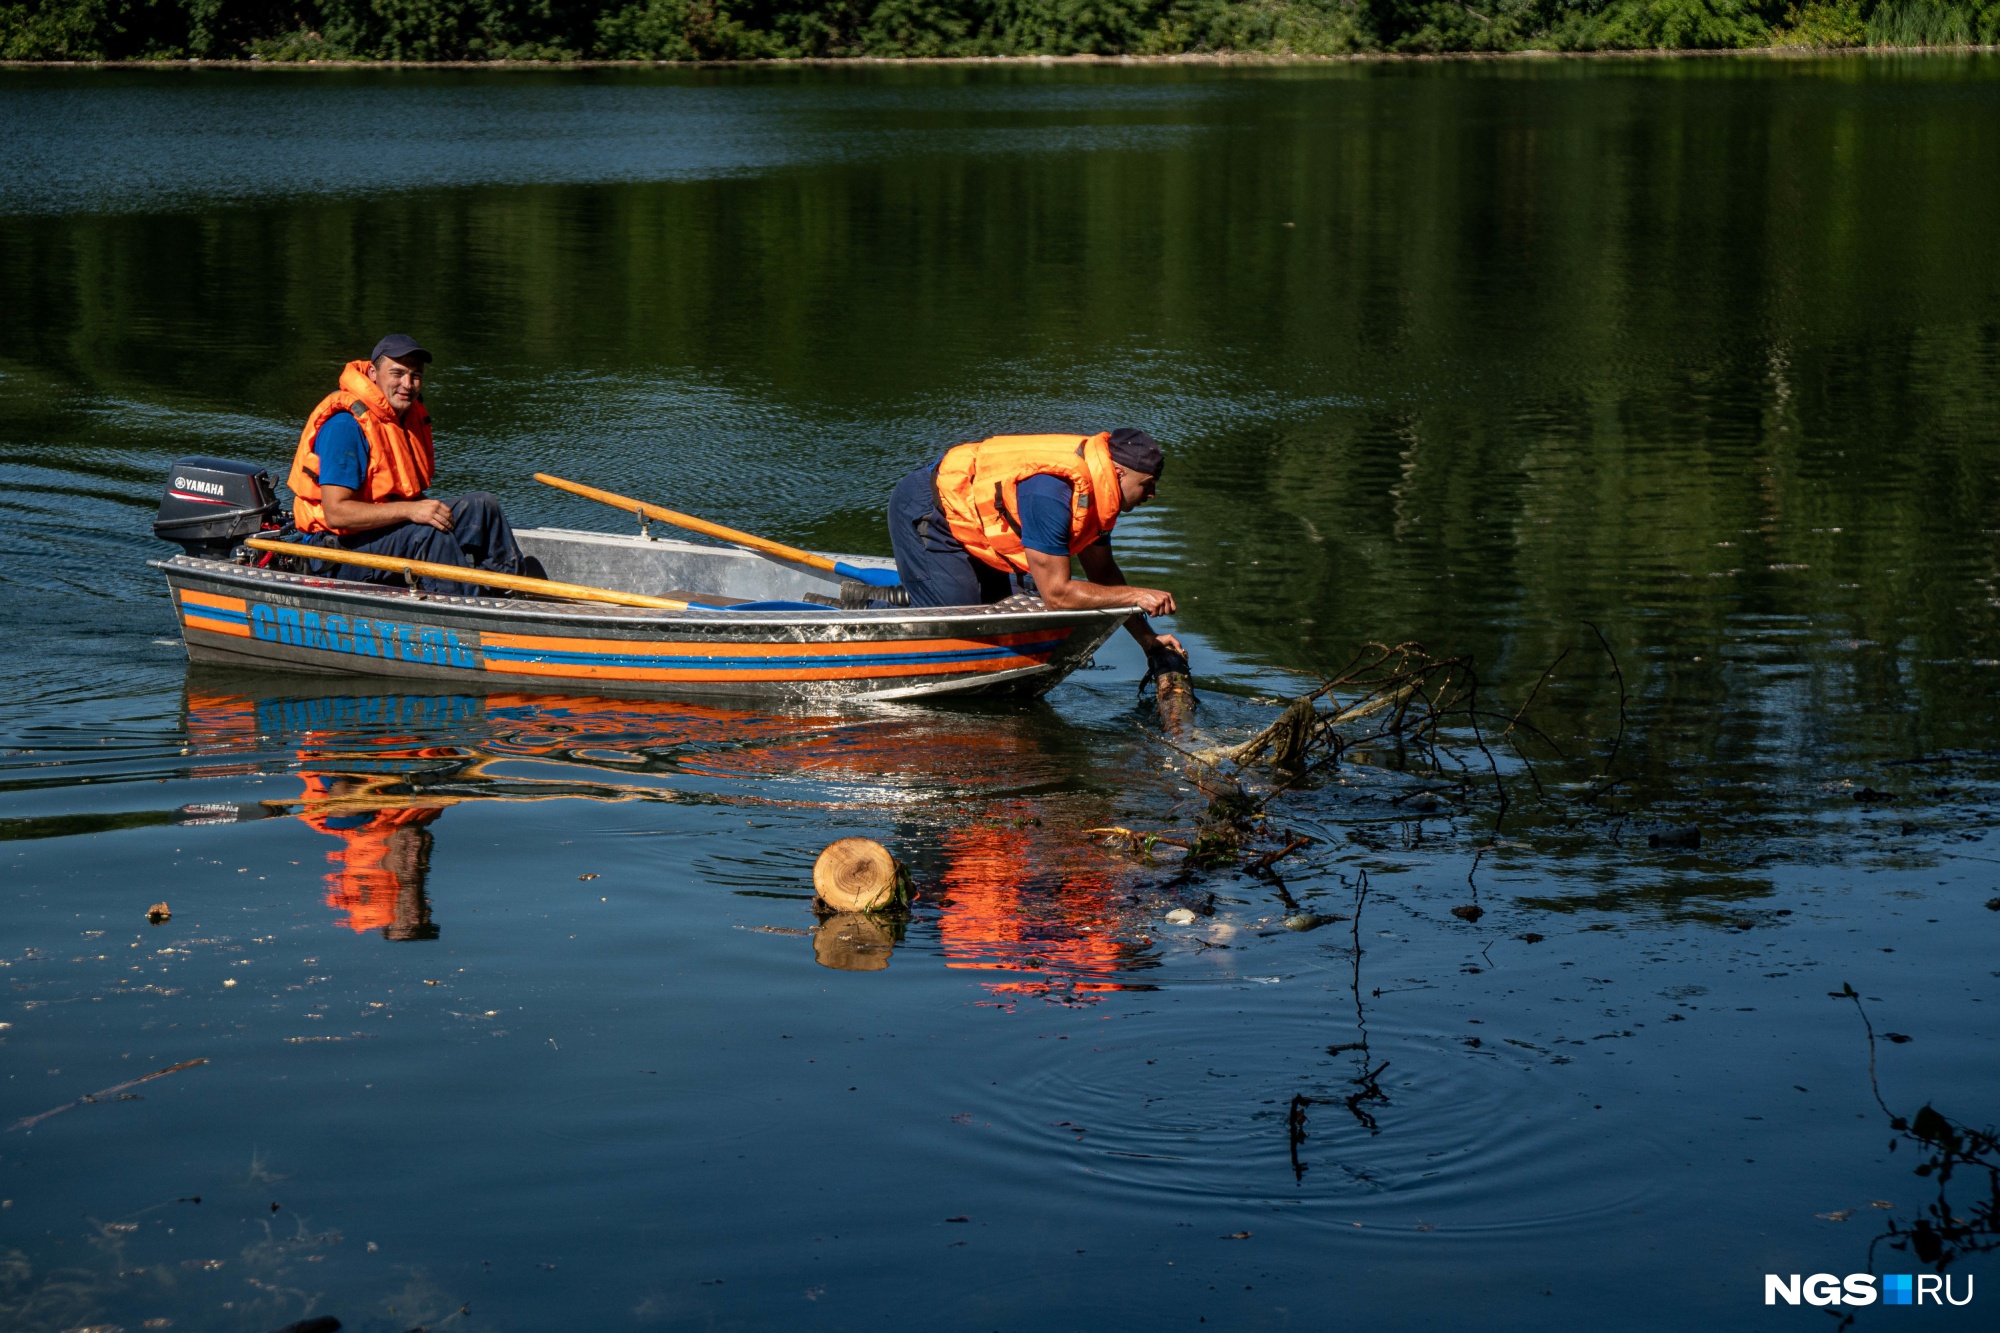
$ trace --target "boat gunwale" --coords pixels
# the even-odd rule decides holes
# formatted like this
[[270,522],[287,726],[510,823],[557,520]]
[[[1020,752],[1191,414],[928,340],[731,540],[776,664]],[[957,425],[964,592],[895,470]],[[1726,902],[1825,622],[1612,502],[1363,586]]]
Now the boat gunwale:
[[325,597],[384,607],[429,606],[471,616],[540,621],[573,626],[592,623],[629,629],[660,627],[796,633],[821,629],[882,629],[915,624],[929,633],[952,624],[1007,622],[1026,628],[1039,624],[1081,624],[1114,617],[1123,620],[1142,610],[1138,607],[1059,609],[1045,607],[1004,609],[1006,603],[956,607],[827,608],[824,612],[748,611],[720,608],[685,611],[569,602],[561,603],[435,593],[243,565],[184,554],[146,562],[171,577],[191,577],[243,587]]

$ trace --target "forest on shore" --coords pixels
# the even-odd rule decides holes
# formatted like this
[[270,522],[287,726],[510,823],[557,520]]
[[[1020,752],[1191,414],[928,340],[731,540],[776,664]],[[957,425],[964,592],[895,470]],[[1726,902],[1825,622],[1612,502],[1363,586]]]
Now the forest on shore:
[[813,57],[963,57],[1235,53],[1276,55],[1668,49],[1927,47],[2000,43],[2000,0],[1310,0],[0,0],[0,59],[21,61],[310,60],[414,61],[741,60]]

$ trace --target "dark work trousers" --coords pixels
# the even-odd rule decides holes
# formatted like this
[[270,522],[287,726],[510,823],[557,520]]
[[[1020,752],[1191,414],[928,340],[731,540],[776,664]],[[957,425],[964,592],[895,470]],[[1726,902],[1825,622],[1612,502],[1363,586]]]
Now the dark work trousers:
[[[449,533],[424,524],[406,521],[389,527],[341,535],[321,532],[306,539],[314,544],[514,575],[544,577],[540,564],[523,555],[497,499],[488,493],[474,492],[448,502],[454,525]],[[355,581],[399,585],[405,582],[399,573],[314,560],[312,573]],[[418,587],[425,592],[459,595],[490,594],[489,590],[446,580],[418,577]]]
[[892,493],[888,517],[891,540],[898,572],[913,607],[980,605],[998,602],[1018,592],[1033,592],[1034,586],[1030,577],[1000,571],[971,556],[950,530],[937,506],[933,467],[923,467],[906,475]]

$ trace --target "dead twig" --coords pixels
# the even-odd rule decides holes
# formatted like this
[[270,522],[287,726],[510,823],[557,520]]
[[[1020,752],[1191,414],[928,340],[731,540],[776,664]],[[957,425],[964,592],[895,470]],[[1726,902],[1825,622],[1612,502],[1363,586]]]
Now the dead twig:
[[1299,849],[1313,844],[1319,840],[1295,833],[1288,836],[1288,840],[1284,846],[1256,858],[1245,865],[1244,869],[1253,874],[1260,874],[1269,871],[1274,864]]
[[1618,685],[1618,728],[1598,782],[1584,798],[1585,805],[1593,803],[1622,780],[1612,776],[1612,770],[1618,758],[1627,724],[1627,689],[1621,666],[1615,652],[1599,627],[1592,622],[1583,622],[1590,628],[1609,659]]
[[94,1103],[150,1081],[208,1063],[205,1057],[181,1062],[61,1105],[39,1114],[25,1118],[10,1126],[8,1132],[30,1129],[49,1118],[76,1107]]

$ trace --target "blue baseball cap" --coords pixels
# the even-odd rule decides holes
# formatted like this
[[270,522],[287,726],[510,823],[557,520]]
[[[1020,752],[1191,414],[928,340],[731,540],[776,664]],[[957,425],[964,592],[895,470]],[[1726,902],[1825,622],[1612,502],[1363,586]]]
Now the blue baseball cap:
[[406,334],[391,334],[382,338],[376,345],[370,357],[371,362],[386,357],[399,361],[428,363],[433,360],[432,355],[413,338]]

